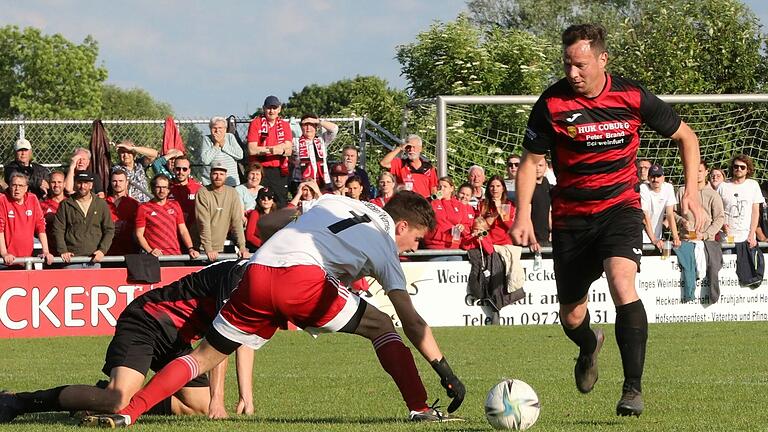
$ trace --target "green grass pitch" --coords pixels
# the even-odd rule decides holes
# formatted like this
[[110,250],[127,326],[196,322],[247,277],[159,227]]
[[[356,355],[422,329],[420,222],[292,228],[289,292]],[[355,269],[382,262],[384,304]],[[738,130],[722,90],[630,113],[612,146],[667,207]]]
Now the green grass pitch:
[[[325,335],[316,340],[301,332],[281,332],[255,356],[254,383],[255,414],[213,422],[203,418],[143,417],[132,431],[336,431],[491,430],[484,417],[482,403],[489,388],[504,377],[526,380],[538,393],[543,411],[533,431],[767,431],[768,423],[768,325],[764,322],[740,323],[667,324],[651,325],[644,381],[646,412],[639,418],[616,418],[615,405],[619,397],[622,379],[620,359],[613,335],[613,326],[603,326],[608,336],[600,358],[600,378],[591,395],[580,395],[575,388],[572,375],[576,348],[567,340],[559,326],[443,328],[433,329],[444,353],[468,389],[467,398],[458,412],[467,422],[443,424],[415,424],[406,422],[406,409],[393,382],[380,367],[368,341],[351,335]],[[103,378],[100,370],[108,338],[77,338],[0,340],[0,387],[15,391],[38,389],[73,383],[92,383]],[[76,423],[63,413],[19,416],[12,424],[0,426],[1,431],[45,431],[74,430]],[[416,360],[432,401],[438,397],[444,407],[448,401],[436,375],[420,356]],[[227,380],[227,406],[232,412],[237,393],[232,360]]]

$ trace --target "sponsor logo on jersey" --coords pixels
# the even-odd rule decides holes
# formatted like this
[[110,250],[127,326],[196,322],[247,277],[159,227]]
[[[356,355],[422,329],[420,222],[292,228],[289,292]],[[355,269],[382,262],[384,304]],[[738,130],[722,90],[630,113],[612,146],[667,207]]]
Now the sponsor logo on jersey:
[[9,210],[8,213],[8,218],[15,218],[15,214],[13,210]]
[[578,117],[582,115],[583,114],[576,112],[578,113],[575,113],[570,117],[565,120],[568,122],[573,123]]
[[155,216],[158,214],[153,210],[150,214],[150,216]]

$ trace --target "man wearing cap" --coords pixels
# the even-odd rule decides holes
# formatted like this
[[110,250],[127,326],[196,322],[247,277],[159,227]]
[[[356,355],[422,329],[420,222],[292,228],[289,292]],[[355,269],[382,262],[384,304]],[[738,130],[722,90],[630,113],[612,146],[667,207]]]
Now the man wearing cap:
[[[426,198],[437,192],[438,179],[437,178],[437,172],[430,162],[421,159],[421,153],[423,146],[422,140],[420,136],[412,134],[407,137],[404,143],[400,146],[396,147],[391,151],[380,161],[380,165],[384,168],[388,169],[396,177],[398,185],[402,185],[403,189],[415,191]],[[402,153],[403,158],[396,157]]]
[[641,206],[645,215],[644,222],[643,242],[654,244],[660,251],[663,246],[662,232],[665,218],[672,235],[672,240],[675,247],[681,246],[674,215],[674,208],[677,203],[673,186],[665,182],[664,171],[660,165],[654,163],[649,169],[648,175],[649,183],[640,185]]
[[49,188],[47,180],[49,173],[48,169],[37,163],[32,161],[32,153],[31,144],[28,140],[21,138],[15,142],[14,147],[15,155],[15,159],[5,165],[4,176],[5,183],[10,186],[11,173],[19,172],[27,176],[29,180],[29,191],[36,195],[38,199],[44,199]]
[[[222,117],[212,117],[209,123],[211,134],[204,137],[201,147],[200,159],[203,164],[211,166],[215,163],[222,165],[227,169],[227,176],[225,182],[228,186],[234,187],[240,184],[237,168],[237,162],[243,158],[243,151],[233,134],[227,132],[227,120]],[[211,184],[211,179],[210,172],[203,171],[201,178],[202,183],[207,186]]]
[[[321,188],[330,182],[329,170],[327,162],[328,152],[328,146],[336,137],[339,129],[336,124],[328,121],[321,121],[316,114],[305,114],[301,117],[300,124],[302,136],[293,139],[293,148],[292,152],[294,169],[292,179],[293,183],[292,190],[298,189],[299,184],[308,180],[315,180]],[[318,128],[323,128],[323,133],[318,135]]]
[[347,170],[343,164],[337,164],[332,167],[330,174],[331,182],[328,188],[327,187],[326,193],[338,195],[346,195],[346,188],[345,184],[349,176]]
[[216,162],[212,164],[210,172],[211,184],[199,190],[196,197],[195,209],[196,219],[201,245],[209,260],[213,261],[217,260],[219,252],[224,251],[224,243],[227,237],[228,233],[232,232],[235,237],[236,244],[239,250],[238,255],[242,258],[248,258],[250,254],[246,246],[242,217],[243,213],[242,204],[238,194],[234,188],[225,184],[225,180],[227,176],[227,169],[223,164]]
[[100,267],[99,263],[110,247],[114,236],[114,226],[109,207],[106,201],[92,193],[94,185],[94,174],[87,171],[79,170],[74,172],[74,193],[60,204],[54,220],[53,233],[57,250],[64,262],[69,263],[73,256],[84,256],[91,257],[91,262],[72,265],[68,267]]
[[279,117],[281,109],[281,103],[276,96],[268,96],[265,100],[263,106],[263,114],[254,118],[250,123],[247,136],[248,146],[248,163],[260,162],[264,169],[264,177],[261,184],[275,191],[278,205],[282,207],[287,203],[288,184],[290,179],[289,166],[289,161],[293,148],[293,136],[289,123]]

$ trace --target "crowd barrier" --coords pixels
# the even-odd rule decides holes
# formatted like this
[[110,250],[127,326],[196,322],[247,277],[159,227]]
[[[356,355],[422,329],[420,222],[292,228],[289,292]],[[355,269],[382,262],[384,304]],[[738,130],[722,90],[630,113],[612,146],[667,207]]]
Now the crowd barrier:
[[[0,283],[0,338],[111,335],[117,318],[131,300],[146,291],[160,287],[202,267],[163,267],[161,271],[162,281],[155,284],[128,283],[125,269],[85,269],[15,270],[3,271]],[[723,267],[719,275],[721,295],[718,302],[712,303],[709,297],[709,280],[698,280],[694,300],[682,301],[681,275],[676,257],[644,256],[637,279],[637,287],[651,323],[735,321],[768,321],[768,285],[765,281],[757,288],[740,287],[735,271],[735,254],[725,254]],[[492,324],[491,318],[485,309],[466,297],[466,287],[470,266],[468,261],[415,261],[429,251],[420,251],[410,256],[414,260],[402,263],[408,282],[408,290],[418,311],[430,326],[475,326]],[[531,255],[527,253],[521,261],[525,278],[525,298],[500,310],[500,325],[559,324],[558,304],[552,262],[545,253],[540,269],[533,270]],[[604,277],[594,283],[589,295],[592,320],[597,323],[614,323],[615,311]],[[398,319],[382,288],[371,279],[370,291],[362,296],[389,314],[397,325]]]

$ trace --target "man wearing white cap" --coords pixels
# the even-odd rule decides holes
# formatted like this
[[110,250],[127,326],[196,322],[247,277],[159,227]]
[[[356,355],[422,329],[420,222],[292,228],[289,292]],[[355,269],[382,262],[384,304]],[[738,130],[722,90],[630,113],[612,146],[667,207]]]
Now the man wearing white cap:
[[15,156],[14,160],[5,165],[4,178],[6,183],[10,185],[10,178],[13,173],[18,172],[26,175],[29,179],[29,192],[33,193],[40,199],[44,199],[49,188],[47,180],[50,171],[38,163],[32,161],[32,155],[31,144],[27,139],[21,138],[15,142],[14,146]]

